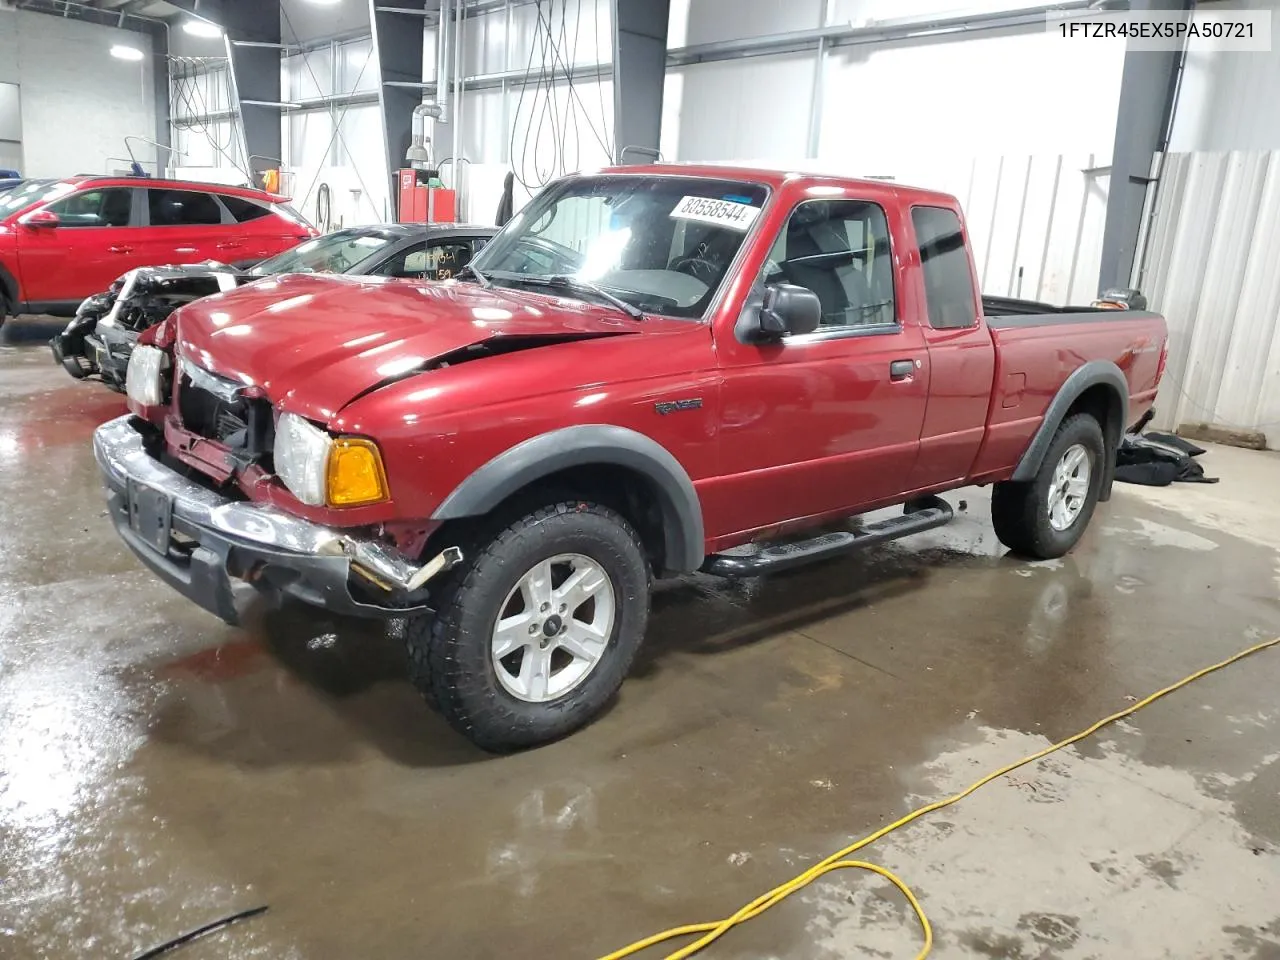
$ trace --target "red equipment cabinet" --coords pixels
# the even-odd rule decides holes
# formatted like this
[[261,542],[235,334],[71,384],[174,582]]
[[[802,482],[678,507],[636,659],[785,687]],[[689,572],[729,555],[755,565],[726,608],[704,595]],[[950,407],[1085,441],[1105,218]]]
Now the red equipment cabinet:
[[428,172],[403,167],[399,172],[399,191],[398,222],[405,223],[456,223],[456,194],[454,190],[441,187],[428,187],[427,182]]

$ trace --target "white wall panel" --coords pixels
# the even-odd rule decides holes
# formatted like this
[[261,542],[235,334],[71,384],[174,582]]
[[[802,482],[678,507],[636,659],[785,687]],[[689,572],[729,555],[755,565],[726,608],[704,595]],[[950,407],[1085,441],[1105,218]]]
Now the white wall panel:
[[[813,76],[813,55],[794,55],[729,60],[669,69],[663,108],[661,149],[666,160],[714,160],[745,156],[804,156],[808,125],[808,96]],[[672,77],[679,78],[678,92],[673,90]]]
[[[318,4],[309,0],[280,0],[282,38],[287,42],[304,44],[339,36],[348,36],[369,33],[369,3],[358,0],[343,0],[343,2]],[[263,0],[231,0],[240,3],[263,2]]]
[[[946,152],[969,156],[1093,151],[1109,153],[1114,135],[1124,51],[1124,41],[1106,42],[1088,50],[1062,42],[1036,29],[1019,28],[978,32],[962,38],[919,39],[835,48],[826,59],[819,153],[824,157],[849,157],[873,164],[917,152]],[[797,112],[807,119],[807,82],[791,96],[802,104]]]
[[[388,176],[379,105],[369,102],[342,102],[285,112],[282,117],[282,148],[284,165],[292,174],[294,203],[314,219],[317,215],[317,199],[324,185],[329,190],[331,226],[374,223],[390,217]],[[325,97],[341,97],[376,92],[380,78],[377,57],[370,37],[332,42],[282,59],[282,91],[288,100],[303,100]]]
[[282,58],[283,77],[287,81],[282,84],[282,92],[288,100],[303,100],[332,95],[338,90],[334,82],[334,64],[333,51],[330,46],[324,46]]
[[[609,164],[612,155],[613,93],[611,78],[564,80],[565,68],[608,62],[611,56],[611,0],[554,0],[540,5],[524,4],[513,8],[509,32],[504,10],[464,20],[462,64],[466,75],[480,75],[518,69],[531,77],[527,84],[522,76],[500,87],[464,91],[453,108],[458,123],[462,163],[442,166],[445,182],[461,187],[460,216],[477,222],[493,222],[506,169],[513,169],[517,178],[514,199],[517,210],[548,181],[565,174]],[[434,46],[433,30],[425,36],[424,79],[433,78]],[[433,145],[439,159],[453,155],[452,132]],[[551,86],[538,80],[540,74],[554,69],[557,78]],[[557,50],[547,40],[548,28]]]
[[171,116],[178,120],[193,116],[202,116],[231,110],[230,72],[225,62],[219,64],[197,68],[182,64],[175,65],[171,84]]
[[[1188,45],[1170,145],[1170,152],[1249,150],[1280,150],[1280,98],[1275,95],[1280,88],[1280,56],[1275,51],[1242,53],[1220,49],[1222,41],[1209,38],[1193,38]],[[1273,30],[1280,30],[1280,0],[1246,0],[1230,4],[1234,8],[1272,11]]]
[[1199,421],[1275,434],[1280,426],[1280,340],[1275,333],[1280,316],[1280,160],[1279,152],[1235,152],[1169,154],[1165,159],[1140,281],[1153,308],[1165,314],[1170,330],[1170,361],[1157,403],[1158,425],[1169,427]]
[[[84,172],[101,173],[122,164],[109,158],[126,156],[124,136],[155,137],[154,70],[150,38],[144,34],[0,6],[0,80],[21,85],[23,133],[23,174],[39,177],[60,177]],[[110,46],[117,43],[130,45],[144,51],[144,59],[137,62],[119,60],[109,55]],[[138,159],[154,170],[154,149],[139,143],[134,149]]]
[[[479,16],[467,17],[464,22],[462,63],[467,76],[496,73],[509,69],[536,69],[540,63],[551,63],[550,48],[545,41],[547,27],[559,47],[560,62],[565,65],[610,62],[612,55],[611,0],[545,0],[538,4],[522,4],[512,8],[510,38],[508,43],[506,11],[500,9]],[[425,43],[431,50],[425,61],[430,72],[434,70],[434,30],[428,28]]]
[[668,48],[732,39],[739,39],[817,27],[820,23],[821,0],[791,0],[785,4],[773,0],[672,0],[669,9]]
[[0,140],[20,142],[22,138],[22,119],[20,87],[17,83],[8,83],[0,82]]
[[[492,222],[501,190],[501,174],[495,178],[491,170],[514,170],[517,178],[513,202],[517,210],[546,183],[567,173],[598,168],[611,163],[610,145],[613,126],[613,97],[611,80],[575,82],[572,93],[564,81],[555,84],[549,95],[545,86],[527,89],[522,99],[517,90],[491,89],[464,93],[462,101],[461,155],[467,160],[457,170],[463,195],[460,215],[471,221]],[[451,154],[451,142],[436,144],[435,154],[442,157]],[[452,164],[442,168],[447,183],[455,184]],[[489,173],[478,173],[482,165],[491,168]]]

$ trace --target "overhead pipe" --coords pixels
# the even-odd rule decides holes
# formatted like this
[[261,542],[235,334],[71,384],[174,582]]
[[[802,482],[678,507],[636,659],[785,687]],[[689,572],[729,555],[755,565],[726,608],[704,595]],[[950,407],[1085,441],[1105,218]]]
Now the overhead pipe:
[[413,110],[411,124],[411,144],[406,153],[406,160],[414,169],[428,169],[431,163],[430,141],[425,132],[425,122],[428,117],[435,122],[447,123],[449,118],[449,92],[451,73],[451,55],[450,34],[453,17],[453,0],[440,0],[440,14],[437,28],[436,79],[434,100],[420,102]]
[[446,90],[452,85],[455,99],[452,129],[452,147],[451,156],[454,160],[452,184],[456,193],[458,191],[461,168],[457,161],[460,151],[461,117],[461,77],[463,72],[462,65],[462,42],[465,13],[465,3],[460,0],[457,10],[457,19],[452,27],[453,33],[454,55],[452,63],[454,73],[445,78]]

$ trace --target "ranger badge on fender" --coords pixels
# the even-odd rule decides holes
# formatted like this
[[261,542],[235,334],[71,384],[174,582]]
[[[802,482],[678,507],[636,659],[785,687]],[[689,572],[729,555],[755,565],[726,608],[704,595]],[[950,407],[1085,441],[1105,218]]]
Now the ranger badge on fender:
[[702,406],[702,398],[687,399],[671,401],[661,401],[654,404],[656,412],[661,415],[666,415],[672,412],[687,410],[698,409]]

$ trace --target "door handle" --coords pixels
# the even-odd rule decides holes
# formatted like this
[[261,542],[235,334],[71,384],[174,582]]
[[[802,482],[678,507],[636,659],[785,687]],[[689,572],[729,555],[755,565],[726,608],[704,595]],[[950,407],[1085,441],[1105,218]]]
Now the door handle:
[[107,248],[109,252],[117,254],[127,254],[133,252],[134,247],[127,245],[112,245]]
[[243,243],[236,241],[229,241],[225,242],[221,242],[216,245],[217,249],[224,250],[228,250],[241,249],[244,245]]
[[916,362],[912,360],[897,360],[891,362],[889,368],[891,381],[897,382],[906,381],[912,379],[916,366]]
[[179,247],[175,249],[176,253],[182,254],[195,253],[197,248],[191,247]]

